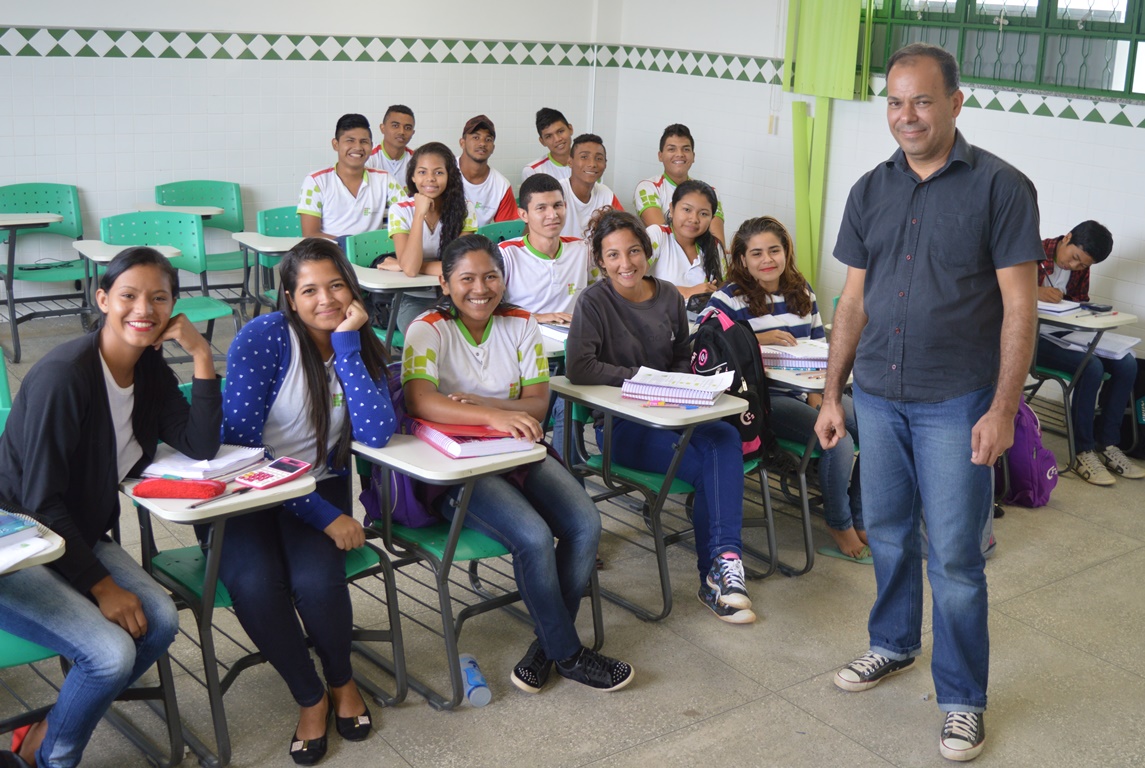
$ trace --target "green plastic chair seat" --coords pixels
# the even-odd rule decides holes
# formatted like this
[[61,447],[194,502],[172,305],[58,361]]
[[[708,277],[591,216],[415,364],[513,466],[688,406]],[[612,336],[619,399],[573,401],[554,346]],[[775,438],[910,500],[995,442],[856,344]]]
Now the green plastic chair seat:
[[59,654],[41,646],[6,632],[0,631],[0,668],[10,668],[24,665],[52,658]]
[[[395,538],[416,545],[429,552],[440,560],[443,555],[451,527],[448,522],[436,525],[418,528],[411,528],[396,524],[392,524],[392,533]],[[455,551],[453,561],[457,562],[504,556],[509,554],[508,550],[495,540],[477,531],[463,527]],[[380,522],[375,522],[372,527],[379,532],[383,529]]]
[[276,268],[283,257],[280,255],[275,255],[261,254],[261,252],[258,256],[259,265],[268,269],[272,269]]
[[243,258],[241,250],[232,252],[216,253],[210,253],[206,254],[206,263],[208,271],[224,271],[239,270],[243,269]]
[[[404,336],[401,331],[395,329],[391,347],[396,349],[404,347]],[[373,330],[377,338],[385,345],[388,337],[388,333],[387,329],[377,327],[373,327]]]
[[[658,492],[664,481],[664,474],[636,470],[613,463],[611,470],[612,475],[628,482],[634,483]],[[689,494],[694,492],[694,486],[676,477],[673,480],[668,492],[674,494]],[[585,464],[599,474],[603,472],[603,456],[598,454],[591,456]]]
[[[783,438],[777,438],[777,442],[782,449],[801,458],[804,456],[807,446],[805,442],[799,442]],[[811,459],[819,458],[822,453],[821,449],[815,448],[812,452]]]
[[[46,264],[16,265],[13,276],[17,280],[33,282],[63,282],[82,281],[84,277],[83,259]],[[5,275],[7,271],[6,264],[0,267],[0,276]]]
[[499,222],[494,222],[483,226],[478,229],[478,233],[490,239],[494,244],[521,237],[524,231],[523,221],[518,220],[513,221]]
[[[1072,383],[1073,373],[1051,368],[1044,366],[1035,366],[1035,370],[1038,375],[1048,378],[1054,378],[1063,380],[1068,384]],[[1103,373],[1102,380],[1108,380],[1111,376],[1107,373]]]
[[233,316],[233,309],[223,301],[207,296],[192,296],[178,299],[173,312],[185,314],[190,322],[194,323],[203,322],[224,318],[229,318]]
[[[206,564],[206,555],[198,545],[165,551],[152,558],[152,565],[154,569],[192,593],[201,600]],[[346,553],[346,576],[348,580],[377,565],[380,561],[379,553],[371,547],[361,547]],[[215,608],[227,608],[233,605],[232,599],[224,584],[220,580],[216,587]]]

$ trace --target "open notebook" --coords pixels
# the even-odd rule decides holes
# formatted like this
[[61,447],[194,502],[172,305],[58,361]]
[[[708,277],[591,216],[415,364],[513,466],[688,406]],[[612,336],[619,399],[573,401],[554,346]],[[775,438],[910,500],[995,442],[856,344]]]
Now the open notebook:
[[196,460],[182,454],[167,444],[160,444],[152,463],[145,468],[143,473],[145,477],[174,477],[186,479],[216,479],[229,475],[233,476],[248,468],[261,463],[264,459],[265,452],[263,447],[250,447],[225,444],[221,446],[215,458],[208,460]]

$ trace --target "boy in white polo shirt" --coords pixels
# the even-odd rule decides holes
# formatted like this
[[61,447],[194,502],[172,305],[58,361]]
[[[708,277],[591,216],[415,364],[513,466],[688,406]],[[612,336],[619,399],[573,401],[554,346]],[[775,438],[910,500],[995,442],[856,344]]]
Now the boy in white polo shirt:
[[373,141],[369,124],[363,115],[350,113],[342,116],[337,122],[332,147],[339,155],[335,166],[311,174],[303,180],[298,208],[303,237],[322,237],[344,243],[345,237],[382,228],[390,196],[393,192],[391,178],[387,172],[365,167]]
[[612,190],[599,181],[607,167],[607,154],[602,139],[594,134],[582,134],[574,139],[570,155],[570,177],[559,181],[565,200],[565,223],[561,234],[568,237],[585,238],[585,230],[593,214],[599,209],[606,206],[623,211],[621,203]]
[[[695,160],[693,137],[688,127],[682,124],[673,124],[666,127],[660,139],[658,157],[663,166],[663,175],[642,180],[637,186],[634,195],[635,210],[646,226],[669,224],[668,216],[675,187],[689,179],[689,172]],[[710,230],[722,246],[725,242],[724,227],[724,213],[721,205],[714,215]]]
[[524,167],[522,174],[522,180],[538,173],[548,174],[558,179],[568,178],[570,174],[569,157],[571,150],[571,141],[574,134],[573,128],[561,112],[547,107],[539,110],[536,114],[535,123],[538,134],[538,141],[549,151],[546,155]]
[[405,185],[409,160],[413,153],[408,144],[415,132],[415,119],[412,109],[402,104],[396,104],[388,107],[379,128],[383,139],[373,150],[367,162],[367,167],[386,171],[397,186],[394,196],[388,201],[390,205],[408,196]]
[[516,202],[511,185],[507,178],[489,165],[489,159],[494,152],[496,134],[494,124],[486,115],[479,115],[470,119],[465,125],[459,142],[461,150],[458,161],[462,176],[466,200],[473,203],[479,228],[493,222],[512,221],[517,218]]

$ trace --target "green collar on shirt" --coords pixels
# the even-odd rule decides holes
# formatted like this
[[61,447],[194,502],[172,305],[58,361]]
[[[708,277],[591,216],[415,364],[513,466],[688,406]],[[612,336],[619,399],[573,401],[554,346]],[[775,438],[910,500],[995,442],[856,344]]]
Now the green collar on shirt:
[[480,343],[474,340],[469,330],[460,317],[453,318],[453,322],[455,322],[466,340],[470,345],[476,347],[488,340],[491,334],[495,316],[491,316],[484,331]]
[[563,242],[560,242],[557,253],[553,258],[535,249],[530,242],[526,234],[523,239],[524,244],[528,251],[538,258],[548,261],[554,261],[560,258],[563,250]]

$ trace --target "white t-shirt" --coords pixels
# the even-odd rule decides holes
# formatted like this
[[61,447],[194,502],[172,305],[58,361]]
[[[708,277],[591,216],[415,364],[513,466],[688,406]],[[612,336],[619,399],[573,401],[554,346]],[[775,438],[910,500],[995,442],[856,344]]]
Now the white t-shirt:
[[321,230],[327,234],[339,237],[377,230],[383,228],[389,197],[393,194],[391,178],[386,172],[366,167],[357,195],[353,195],[337,175],[336,166],[310,174],[303,180],[297,210],[299,214],[315,216],[321,219]]
[[288,326],[290,337],[290,359],[287,371],[265,421],[262,440],[265,445],[271,448],[275,457],[287,456],[313,463],[310,473],[318,481],[330,476],[327,466],[327,458],[338,442],[346,417],[345,401],[340,380],[335,372],[333,356],[325,363],[331,396],[331,409],[328,443],[320,458],[317,453],[316,437],[309,415],[307,386],[301,361],[300,342],[295,330]]
[[477,227],[481,227],[493,222],[518,219],[518,208],[511,184],[505,176],[491,167],[485,181],[480,184],[472,184],[462,176],[466,200],[472,202],[475,210]]
[[577,298],[584,289],[599,278],[599,272],[591,260],[587,244],[581,238],[561,237],[561,246],[556,258],[552,259],[531,247],[526,237],[502,242],[499,246],[505,265],[505,292],[503,300],[533,313],[572,312]]
[[[690,287],[706,282],[706,276],[704,272],[702,255],[698,252],[694,263],[690,261],[688,256],[675,238],[670,227],[663,225],[654,225],[647,228],[652,247],[652,256],[649,260],[649,274],[681,287]],[[726,276],[727,270],[726,255],[716,242],[722,264],[721,271]]]
[[379,143],[373,150],[366,163],[366,167],[384,171],[390,175],[393,193],[389,201],[389,205],[397,202],[407,196],[406,184],[408,165],[413,153],[408,147],[402,151],[397,159],[390,159],[384,150],[383,145]]
[[1072,272],[1061,267],[1055,264],[1053,271],[1048,277],[1049,286],[1055,288],[1065,294]]
[[569,178],[571,174],[570,166],[558,164],[548,153],[545,156],[524,167],[522,174],[522,181],[535,174],[540,173],[545,173],[559,180]]
[[432,382],[441,393],[467,392],[483,397],[519,400],[523,387],[549,381],[548,363],[543,347],[538,324],[525,310],[497,308],[481,340],[474,340],[461,321],[431,310],[419,316],[406,331],[402,365],[402,384],[416,378]]
[[[634,195],[634,209],[638,218],[646,209],[655,208],[661,209],[667,222],[670,217],[671,201],[677,185],[666,175],[643,180],[637,185]],[[713,214],[716,218],[724,219],[722,203],[718,203],[717,209]]]
[[589,224],[592,216],[600,207],[609,206],[618,210],[623,210],[621,203],[611,189],[598,181],[594,186],[588,203],[582,203],[573,192],[571,185],[571,180],[566,178],[559,181],[564,195],[566,215],[565,223],[561,235],[570,237],[583,238],[585,229]]
[[122,481],[143,455],[142,449],[134,434],[132,421],[134,405],[134,384],[121,388],[116,382],[102,354],[100,356],[106,387],[110,412],[116,439],[118,481]]

